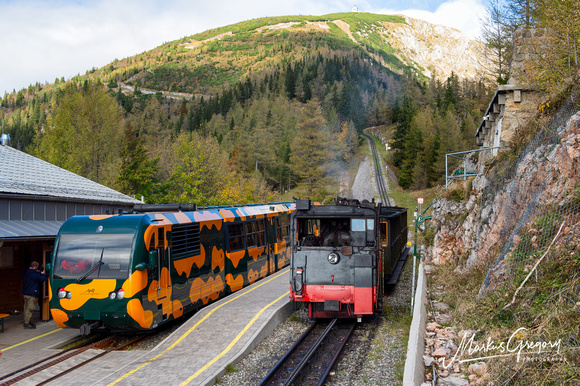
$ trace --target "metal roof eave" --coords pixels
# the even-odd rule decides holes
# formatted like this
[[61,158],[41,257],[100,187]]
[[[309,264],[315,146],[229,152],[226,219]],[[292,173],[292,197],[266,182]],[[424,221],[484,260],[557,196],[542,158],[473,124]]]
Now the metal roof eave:
[[115,205],[132,206],[138,203],[143,203],[139,200],[131,201],[123,201],[100,199],[87,198],[73,197],[55,196],[47,195],[31,194],[15,193],[4,192],[0,191],[0,198],[18,199],[31,200],[40,200],[60,202],[90,203],[97,204]]
[[55,239],[58,232],[64,221],[50,221],[16,220],[15,221],[9,220],[0,220],[0,240],[4,241],[15,240],[24,241],[30,239]]

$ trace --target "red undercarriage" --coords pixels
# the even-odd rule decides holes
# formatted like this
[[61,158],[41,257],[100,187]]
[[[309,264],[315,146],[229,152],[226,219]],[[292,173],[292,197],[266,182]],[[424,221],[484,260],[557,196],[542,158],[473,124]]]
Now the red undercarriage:
[[[305,285],[302,290],[302,295],[297,295],[292,289],[289,297],[296,302],[301,302],[308,303],[309,309],[309,317],[314,318],[327,318],[341,317],[345,318],[373,314],[375,310],[375,305],[377,302],[377,287],[360,287],[336,285]],[[339,310],[325,310],[325,301],[338,301],[340,305]],[[317,303],[320,303],[315,307],[312,306]]]

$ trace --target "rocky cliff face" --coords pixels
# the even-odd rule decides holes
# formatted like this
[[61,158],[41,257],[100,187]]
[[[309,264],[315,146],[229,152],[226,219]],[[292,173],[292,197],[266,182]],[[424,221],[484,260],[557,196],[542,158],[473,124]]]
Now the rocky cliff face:
[[[547,228],[547,221],[541,219],[549,215],[553,218],[550,223],[552,228],[560,222],[569,222],[563,229],[566,234],[575,221],[570,212],[570,207],[578,203],[577,193],[580,182],[580,114],[570,110],[563,124],[558,125],[539,134],[518,160],[507,170],[500,165],[492,169],[487,168],[473,180],[471,186],[454,188],[459,191],[466,189],[467,199],[459,201],[442,198],[434,204],[432,224],[436,232],[432,245],[427,248],[426,261],[440,265],[452,260],[459,264],[459,269],[468,270],[479,264],[490,266],[495,263],[492,273],[497,278],[501,277],[510,256],[525,240],[530,243],[530,256],[535,249],[544,249],[553,236],[554,231],[544,232],[542,227]],[[545,240],[540,239],[543,232]]]
[[485,57],[484,52],[485,47],[481,42],[470,39],[462,34],[459,30],[444,26],[432,24],[422,20],[405,17],[407,24],[393,23],[384,23],[387,32],[385,34],[387,40],[396,51],[396,55],[404,62],[415,67],[420,68],[425,76],[444,80],[454,72],[458,77],[468,79],[478,79],[486,75],[493,64]]
[[[437,315],[441,324],[451,324],[454,329],[428,323],[425,356],[426,380],[430,382],[434,367],[443,378],[450,375],[441,364],[452,362],[455,355],[465,361],[473,361],[464,377],[469,377],[469,385],[487,384],[492,380],[498,384],[524,384],[530,380],[541,379],[549,362],[550,379],[562,384],[566,383],[570,363],[579,363],[580,357],[577,350],[578,322],[580,315],[580,203],[580,108],[577,102],[580,92],[574,91],[562,108],[552,116],[552,121],[537,135],[516,160],[503,153],[482,168],[482,172],[470,182],[453,184],[434,205],[430,232],[434,233],[433,243],[425,249],[426,270],[432,286],[431,296],[448,301],[453,305],[446,320]],[[554,363],[544,352],[535,356],[533,361],[520,361],[518,356],[499,355],[492,361],[494,348],[484,355],[459,349],[465,336],[472,336],[476,345],[489,348],[486,342],[510,342],[516,331],[526,331],[517,341],[561,342],[562,346],[551,352],[562,356]],[[443,331],[461,331],[450,334]],[[436,330],[429,335],[429,328]]]

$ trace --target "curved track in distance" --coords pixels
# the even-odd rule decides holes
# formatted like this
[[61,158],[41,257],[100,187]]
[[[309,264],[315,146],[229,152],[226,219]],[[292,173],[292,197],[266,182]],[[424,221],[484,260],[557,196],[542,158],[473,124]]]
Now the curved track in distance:
[[376,178],[375,178],[381,202],[385,205],[391,206],[391,203],[386,186],[385,179],[383,175],[382,165],[380,161],[380,156],[377,149],[374,140],[370,136],[366,134],[362,134],[368,141],[371,147],[373,162],[375,173]]

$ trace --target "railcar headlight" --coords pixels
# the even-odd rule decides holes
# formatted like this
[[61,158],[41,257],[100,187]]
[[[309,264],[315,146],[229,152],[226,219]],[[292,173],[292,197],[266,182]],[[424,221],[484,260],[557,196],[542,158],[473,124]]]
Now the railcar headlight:
[[67,291],[66,296],[67,299],[71,299],[72,297],[72,293]]
[[113,300],[114,299],[122,300],[125,296],[124,290],[121,287],[121,289],[109,293],[109,299]]
[[338,254],[333,252],[328,255],[328,259],[329,263],[333,264],[337,264],[338,263],[340,259]]
[[60,288],[57,293],[58,298],[60,299],[64,299],[67,295],[67,291],[62,288]]

